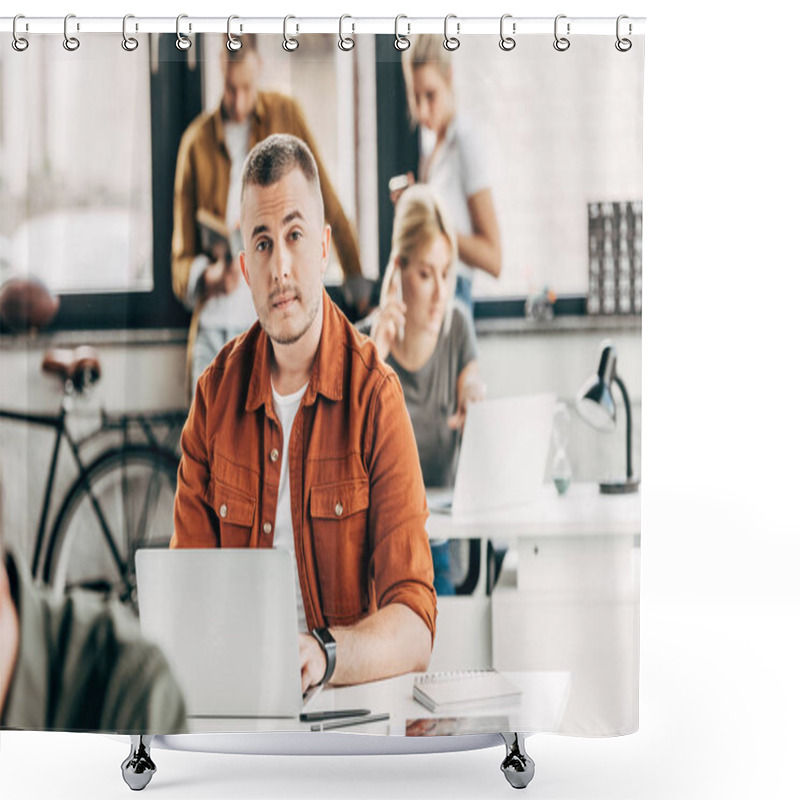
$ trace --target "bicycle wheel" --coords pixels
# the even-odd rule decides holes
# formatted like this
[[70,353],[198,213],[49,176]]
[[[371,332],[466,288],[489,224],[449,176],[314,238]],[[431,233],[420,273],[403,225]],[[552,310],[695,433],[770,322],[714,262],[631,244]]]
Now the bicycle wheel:
[[43,580],[59,593],[81,588],[114,595],[138,611],[135,575],[135,552],[142,547],[168,547],[173,527],[173,507],[177,481],[178,459],[173,453],[143,445],[129,445],[100,454],[87,468],[85,480],[78,478],[70,488],[60,508],[49,537],[43,572]]

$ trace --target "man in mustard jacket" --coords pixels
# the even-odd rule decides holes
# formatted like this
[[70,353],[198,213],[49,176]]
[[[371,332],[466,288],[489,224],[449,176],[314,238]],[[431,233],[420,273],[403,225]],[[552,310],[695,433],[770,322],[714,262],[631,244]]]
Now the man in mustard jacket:
[[238,227],[240,174],[246,155],[257,142],[274,133],[288,133],[306,141],[318,164],[327,221],[331,226],[333,241],[346,278],[361,275],[358,247],[350,225],[321,161],[319,153],[299,105],[291,97],[275,92],[262,92],[257,89],[262,66],[255,34],[241,36],[243,46],[237,52],[222,48],[221,63],[225,88],[220,104],[213,112],[200,114],[189,126],[182,138],[177,161],[174,196],[174,227],[172,245],[172,267],[173,289],[178,298],[193,314],[187,355],[192,394],[197,379],[225,342],[249,328],[256,318],[251,296],[239,270],[237,253],[220,246],[211,253],[204,253],[197,217],[209,214],[233,232]]

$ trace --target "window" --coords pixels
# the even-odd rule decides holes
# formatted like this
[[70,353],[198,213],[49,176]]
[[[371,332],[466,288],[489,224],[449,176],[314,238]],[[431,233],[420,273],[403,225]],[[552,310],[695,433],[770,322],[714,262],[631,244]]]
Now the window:
[[153,290],[153,231],[149,38],[141,36],[139,50],[130,54],[119,47],[119,35],[92,35],[84,40],[79,53],[65,53],[60,36],[37,37],[35,50],[20,54],[9,50],[1,62],[0,190],[3,273],[36,276],[58,295],[78,294],[146,292]]
[[529,295],[547,286],[558,294],[587,294],[589,286],[589,205],[595,203],[641,201],[642,183],[641,119],[643,47],[621,55],[613,48],[613,37],[585,36],[576,39],[569,53],[556,53],[548,36],[525,37],[513,51],[499,55],[496,36],[465,36],[453,60],[457,112],[480,126],[493,179],[492,194],[501,232],[504,268],[498,281],[478,271],[473,288],[475,298]]

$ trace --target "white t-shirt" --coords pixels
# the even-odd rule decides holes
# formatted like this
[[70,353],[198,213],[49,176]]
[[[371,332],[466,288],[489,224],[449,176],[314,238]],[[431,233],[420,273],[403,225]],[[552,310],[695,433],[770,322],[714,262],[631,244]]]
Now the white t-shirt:
[[[490,188],[490,170],[488,153],[482,137],[474,125],[455,115],[445,135],[445,140],[435,153],[436,136],[435,132],[420,126],[420,149],[419,178],[434,190],[441,202],[446,215],[457,234],[468,235],[473,232],[467,201],[469,197],[486,188]],[[471,281],[475,269],[458,260],[458,274]]]
[[[211,298],[204,304],[199,317],[199,327],[206,329],[213,328],[230,332],[231,336],[248,329],[257,320],[250,290],[242,276],[232,293]],[[231,232],[239,226],[240,206],[241,174],[248,150],[251,123],[247,121],[242,123],[224,122],[225,143],[231,160],[230,182],[226,212],[226,224]],[[206,255],[202,254],[196,257],[191,268],[189,281],[190,293],[195,294],[192,290],[210,261]],[[234,260],[238,260],[238,253],[233,253]]]
[[274,548],[288,550],[291,554],[294,571],[298,628],[299,632],[304,633],[308,632],[307,624],[299,581],[299,576],[296,563],[294,535],[291,514],[291,496],[288,469],[288,457],[290,436],[295,417],[309,383],[307,383],[297,391],[287,396],[280,396],[272,386],[274,407],[283,431],[283,455],[279,483],[273,543]]

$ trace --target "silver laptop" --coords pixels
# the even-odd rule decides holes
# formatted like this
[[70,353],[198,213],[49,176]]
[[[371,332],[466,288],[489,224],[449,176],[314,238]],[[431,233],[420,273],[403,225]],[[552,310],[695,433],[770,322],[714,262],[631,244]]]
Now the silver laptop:
[[470,405],[467,414],[453,489],[428,489],[427,496],[430,511],[440,513],[451,513],[455,516],[469,515],[529,505],[544,480],[548,457],[556,397],[554,393],[538,394],[487,400]]
[[289,551],[269,549],[142,549],[135,554],[141,630],[144,636],[159,644],[184,692],[189,716],[258,717],[297,717],[303,705],[293,567]]

